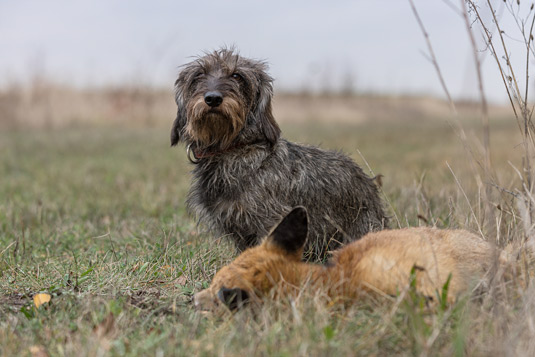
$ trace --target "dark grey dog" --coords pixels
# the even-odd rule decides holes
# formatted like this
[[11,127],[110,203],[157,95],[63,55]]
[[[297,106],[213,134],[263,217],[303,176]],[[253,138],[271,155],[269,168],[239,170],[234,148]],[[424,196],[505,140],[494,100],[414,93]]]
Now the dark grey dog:
[[190,160],[195,163],[193,183],[187,201],[189,209],[216,235],[229,235],[240,250],[257,244],[281,218],[297,205],[305,206],[310,216],[310,222],[307,252],[314,259],[321,259],[326,252],[350,240],[357,239],[369,231],[383,229],[387,221],[375,183],[348,157],[340,153],[297,144],[280,138],[280,129],[272,114],[272,78],[266,73],[267,65],[262,62],[241,57],[234,50],[222,49],[198,58],[184,67],[175,83],[178,114],[171,131],[171,146],[183,141],[187,144]]

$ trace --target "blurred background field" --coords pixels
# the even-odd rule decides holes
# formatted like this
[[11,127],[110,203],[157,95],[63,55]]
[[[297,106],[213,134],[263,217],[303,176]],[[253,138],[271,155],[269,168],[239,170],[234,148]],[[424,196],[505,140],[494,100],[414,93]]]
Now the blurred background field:
[[[170,148],[169,131],[176,112],[172,85],[180,66],[203,51],[234,43],[244,55],[269,60],[275,80],[274,114],[287,139],[347,153],[371,175],[378,176],[392,228],[423,225],[471,230],[501,247],[518,248],[532,232],[529,203],[531,170],[524,170],[532,152],[522,133],[522,121],[515,119],[499,74],[484,50],[486,43],[478,41],[488,99],[490,146],[484,147],[485,126],[471,51],[460,17],[444,2],[416,1],[434,41],[445,79],[450,85],[456,112],[445,98],[428,57],[420,53],[424,41],[407,2],[380,3],[344,2],[333,4],[274,1],[266,8],[242,0],[231,6],[212,1],[187,5],[165,0],[157,5],[132,0],[127,7],[97,0],[91,4],[0,3],[0,45],[8,55],[0,56],[0,355],[56,356],[151,355],[531,355],[535,354],[533,283],[527,289],[516,283],[496,287],[491,293],[434,311],[427,310],[418,296],[378,298],[351,306],[328,304],[312,293],[294,301],[268,301],[262,311],[247,311],[222,316],[204,315],[193,310],[190,296],[208,285],[215,272],[237,254],[224,237],[215,237],[205,232],[186,211],[185,200],[192,176],[184,147]],[[37,308],[32,298],[38,293],[50,294],[51,302]],[[486,171],[484,152],[490,151],[491,170]],[[516,23],[507,19],[503,25],[507,32]],[[500,5],[500,14],[507,13],[506,5]]]

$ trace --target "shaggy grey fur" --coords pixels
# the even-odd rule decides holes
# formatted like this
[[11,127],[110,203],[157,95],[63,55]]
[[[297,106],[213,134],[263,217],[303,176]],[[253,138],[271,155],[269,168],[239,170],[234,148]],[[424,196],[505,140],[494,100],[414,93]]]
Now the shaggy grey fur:
[[[221,49],[198,58],[184,67],[176,82],[176,98],[178,113],[171,132],[171,144],[175,145],[180,141],[192,146],[196,164],[193,170],[193,182],[187,201],[189,209],[216,235],[228,235],[240,250],[255,245],[295,206],[304,206],[308,211],[310,219],[309,234],[306,250],[312,259],[321,259],[327,251],[351,240],[357,239],[369,231],[382,229],[387,223],[376,185],[355,162],[342,153],[294,143],[280,138],[280,130],[272,115],[272,79],[266,72],[267,66],[262,62],[241,57],[233,50]],[[214,98],[219,99],[214,105]]]

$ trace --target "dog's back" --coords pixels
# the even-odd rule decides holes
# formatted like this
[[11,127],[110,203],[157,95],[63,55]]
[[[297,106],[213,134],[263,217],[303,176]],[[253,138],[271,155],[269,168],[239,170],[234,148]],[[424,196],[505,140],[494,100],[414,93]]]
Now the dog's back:
[[287,159],[292,175],[287,179],[290,184],[287,205],[291,207],[300,206],[306,207],[310,218],[308,243],[305,252],[312,250],[315,255],[324,257],[328,249],[332,250],[357,239],[372,231],[378,231],[388,226],[388,220],[383,208],[376,183],[350,158],[342,153],[284,141],[288,154]]

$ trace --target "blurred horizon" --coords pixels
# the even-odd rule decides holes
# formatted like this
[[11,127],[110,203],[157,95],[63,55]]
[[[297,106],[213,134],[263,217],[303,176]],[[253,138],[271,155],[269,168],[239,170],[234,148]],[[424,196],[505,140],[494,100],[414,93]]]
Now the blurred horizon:
[[[178,2],[165,0],[150,4],[139,0],[122,3],[95,1],[89,3],[75,2],[42,2],[32,0],[20,2],[0,2],[0,45],[6,55],[0,57],[0,88],[28,85],[37,79],[61,86],[76,88],[100,88],[134,86],[172,90],[179,67],[198,55],[225,46],[235,46],[243,56],[266,60],[270,66],[270,73],[275,79],[276,92],[311,93],[361,93],[397,96],[413,95],[445,98],[433,65],[428,58],[424,37],[411,10],[409,1],[385,1],[380,3],[359,1],[339,1],[327,4],[319,1],[253,3],[241,0],[224,3],[210,0],[200,3]],[[415,0],[415,4],[428,33],[448,88],[455,100],[478,100],[479,94],[471,50],[463,21],[450,2]],[[495,103],[504,104],[507,100],[504,86],[491,56],[486,51],[480,51],[486,96]],[[503,17],[505,30],[516,25],[507,20],[503,7],[498,15]],[[519,54],[512,61],[524,59],[522,44],[511,52]]]

